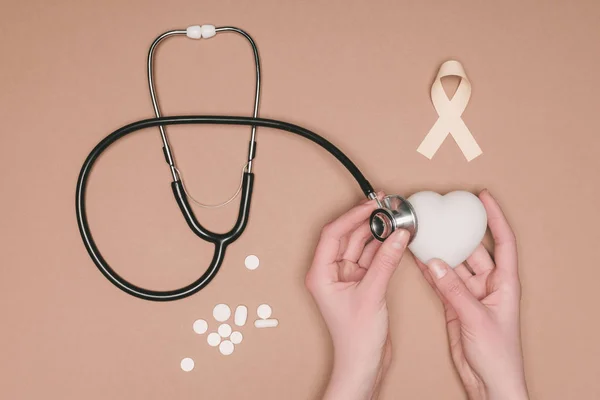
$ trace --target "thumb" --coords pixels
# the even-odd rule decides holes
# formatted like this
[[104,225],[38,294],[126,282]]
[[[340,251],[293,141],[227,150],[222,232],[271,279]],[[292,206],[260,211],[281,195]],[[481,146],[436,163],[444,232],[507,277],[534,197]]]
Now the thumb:
[[376,253],[370,266],[361,283],[369,291],[373,291],[376,296],[385,296],[388,284],[392,276],[399,264],[401,260],[409,238],[409,232],[405,230],[401,229],[396,231],[385,240]]
[[454,270],[441,260],[433,259],[427,265],[433,278],[433,282],[440,293],[456,312],[460,320],[464,323],[478,319],[484,309],[480,302],[477,299],[469,290],[461,279]]

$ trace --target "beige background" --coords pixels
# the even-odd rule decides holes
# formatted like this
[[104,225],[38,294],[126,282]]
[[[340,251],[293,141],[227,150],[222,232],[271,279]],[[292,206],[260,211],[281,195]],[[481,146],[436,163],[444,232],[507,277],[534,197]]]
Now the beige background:
[[[205,290],[185,300],[167,303],[144,302],[120,292],[99,273],[83,248],[75,220],[74,193],[77,174],[86,155],[101,138],[126,123],[153,116],[145,78],[146,50],[153,39],[165,30],[201,23],[237,26],[249,32],[259,45],[264,75],[261,116],[283,119],[314,129],[344,149],[378,189],[408,195],[420,190],[489,189],[498,197],[519,238],[523,289],[523,334],[527,376],[533,399],[600,398],[598,283],[600,279],[597,257],[600,136],[598,132],[600,3],[596,1],[331,1],[327,2],[237,1],[3,1],[0,16],[0,88],[2,199],[1,303],[2,307],[0,397],[7,399],[200,399],[316,399],[328,377],[331,347],[325,327],[302,283],[320,226],[362,198],[357,185],[336,161],[311,143],[278,131],[260,129],[254,199],[249,227],[229,250],[221,273]],[[158,289],[180,287],[201,274],[212,250],[188,230],[172,196],[168,169],[163,159],[157,130],[129,136],[103,156],[93,174],[89,191],[89,215],[98,245],[114,268],[137,284]],[[381,398],[465,398],[449,359],[440,305],[408,256],[392,281],[390,301],[395,360]],[[249,114],[252,103],[252,58],[248,45],[236,35],[223,35],[207,42],[170,39],[159,50],[157,64],[158,87],[166,114]],[[193,193],[207,202],[221,201],[235,190],[247,147],[248,128],[180,127],[169,129],[177,158]],[[427,92],[440,64],[451,57],[462,61],[473,86],[473,97],[463,117],[485,153],[469,164],[449,138],[431,162],[415,150],[437,118]],[[252,312],[263,301],[272,305],[281,327],[267,331],[244,327],[245,339],[230,357],[223,357],[190,329],[197,317],[212,321],[211,308],[221,302],[247,305]],[[197,213],[209,228],[224,230],[234,221],[237,205],[217,211]],[[261,267],[252,273],[243,267],[244,257],[253,252],[261,258]],[[187,355],[197,362],[192,373],[182,373],[178,362]]]

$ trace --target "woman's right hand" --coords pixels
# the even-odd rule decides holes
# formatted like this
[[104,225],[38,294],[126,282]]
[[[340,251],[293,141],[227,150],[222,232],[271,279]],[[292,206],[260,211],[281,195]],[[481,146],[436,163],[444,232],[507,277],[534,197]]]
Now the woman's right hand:
[[466,261],[474,274],[469,271],[464,263],[453,269],[440,260],[433,260],[426,265],[417,260],[418,265],[426,278],[441,299],[444,306],[450,348],[453,361],[470,399],[513,400],[528,399],[523,363],[520,335],[520,304],[521,290],[518,272],[517,249],[515,237],[499,206],[489,192],[485,190],[479,196],[487,211],[489,227],[495,242],[494,260],[481,244]]

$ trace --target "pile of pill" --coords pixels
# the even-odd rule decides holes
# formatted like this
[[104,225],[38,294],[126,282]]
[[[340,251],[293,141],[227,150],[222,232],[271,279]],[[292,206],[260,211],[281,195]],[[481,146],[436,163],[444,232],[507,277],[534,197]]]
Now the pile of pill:
[[[213,309],[213,317],[216,322],[217,329],[207,334],[206,341],[210,347],[218,347],[219,352],[223,355],[227,356],[232,354],[235,350],[235,346],[240,344],[243,339],[243,335],[239,329],[245,325],[248,317],[248,308],[244,305],[238,305],[235,309],[233,320],[234,328],[228,322],[232,314],[231,308],[226,304],[217,304]],[[258,306],[256,311],[258,319],[254,323],[255,328],[273,328],[278,326],[278,319],[271,318],[273,312],[271,307],[267,304],[262,304]],[[193,324],[193,331],[199,335],[205,335],[209,330],[209,323],[203,319],[196,319]],[[259,258],[254,255],[248,255],[244,262],[246,268],[252,271],[257,269],[260,263]],[[187,357],[181,360],[181,370],[188,372],[194,369],[194,362],[192,358]]]
[[[218,347],[219,351],[222,355],[230,355],[235,351],[235,346],[240,344],[243,339],[243,334],[237,329],[245,326],[248,316],[248,308],[244,305],[238,305],[235,309],[233,320],[234,328],[228,322],[232,314],[231,308],[226,304],[217,304],[213,309],[213,317],[216,322],[217,327],[216,331],[211,332],[206,336],[206,340],[209,346],[214,347]],[[278,326],[278,320],[270,317],[272,317],[272,308],[267,304],[262,304],[258,306],[256,311],[258,319],[254,323],[255,328],[272,328]],[[205,335],[209,330],[209,323],[203,319],[196,319],[192,326],[194,332],[199,335]],[[181,370],[188,372],[194,368],[194,360],[188,357],[181,360]]]

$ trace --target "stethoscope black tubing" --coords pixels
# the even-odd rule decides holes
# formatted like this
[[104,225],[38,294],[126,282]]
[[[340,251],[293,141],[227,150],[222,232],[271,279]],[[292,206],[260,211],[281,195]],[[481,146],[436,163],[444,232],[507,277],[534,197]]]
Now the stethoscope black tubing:
[[80,171],[76,189],[76,210],[78,226],[85,246],[94,263],[107,279],[120,289],[131,295],[147,300],[158,301],[169,301],[185,298],[204,288],[216,275],[223,261],[226,247],[240,236],[247,225],[254,177],[253,173],[244,173],[242,185],[242,194],[237,221],[232,229],[224,234],[213,233],[204,228],[197,220],[188,202],[180,180],[172,182],[172,191],[188,225],[197,236],[215,245],[214,255],[209,266],[202,276],[191,284],[179,289],[163,291],[158,291],[142,288],[129,282],[116,273],[105,260],[94,242],[87,218],[85,198],[88,180],[93,166],[101,154],[112,144],[123,137],[136,131],[157,126],[192,124],[242,125],[271,128],[291,132],[312,141],[325,149],[344,165],[356,180],[367,198],[375,194],[372,186],[352,161],[340,150],[330,142],[316,133],[297,125],[282,121],[270,119],[235,116],[169,116],[138,121],[122,127],[110,134],[97,144],[87,157]]

